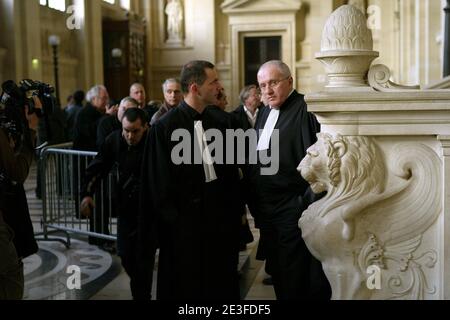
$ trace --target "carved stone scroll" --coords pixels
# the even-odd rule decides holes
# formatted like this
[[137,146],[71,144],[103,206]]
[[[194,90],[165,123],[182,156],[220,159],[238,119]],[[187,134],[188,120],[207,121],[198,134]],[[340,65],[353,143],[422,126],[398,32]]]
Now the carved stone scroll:
[[[441,184],[441,162],[436,153],[426,145],[418,143],[400,143],[384,153],[374,138],[359,136],[343,136],[320,133],[316,144],[312,146],[298,168],[302,175],[310,184],[314,192],[327,192],[326,196],[309,207],[302,215],[299,222],[303,237],[309,249],[322,263],[325,272],[333,290],[333,299],[419,299],[436,291],[436,285],[427,279],[425,270],[436,265],[438,255],[435,250],[427,249],[428,243],[422,241],[423,234],[435,223],[442,209],[440,189],[435,187]],[[374,291],[367,289],[367,269],[375,265],[380,269],[383,274],[380,289]]]

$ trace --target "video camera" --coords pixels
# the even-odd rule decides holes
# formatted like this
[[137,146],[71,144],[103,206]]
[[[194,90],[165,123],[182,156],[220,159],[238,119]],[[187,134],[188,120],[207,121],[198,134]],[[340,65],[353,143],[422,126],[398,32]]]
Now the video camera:
[[[44,117],[48,122],[48,117],[54,109],[55,105],[55,99],[52,95],[54,92],[54,88],[48,84],[42,82],[26,79],[21,81],[18,86],[13,80],[8,80],[2,84],[2,93],[0,97],[0,129],[3,129],[11,139],[15,141],[16,145],[20,145],[23,135],[28,127],[28,123],[26,118],[24,106],[28,106],[28,114],[35,114],[40,118]],[[42,104],[42,109],[36,108],[32,96],[37,96],[40,100]]]

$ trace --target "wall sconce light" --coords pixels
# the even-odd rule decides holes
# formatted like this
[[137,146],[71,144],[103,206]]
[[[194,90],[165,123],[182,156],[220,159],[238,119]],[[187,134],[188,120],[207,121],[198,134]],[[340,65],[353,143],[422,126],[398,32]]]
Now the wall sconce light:
[[35,58],[33,58],[32,61],[32,66],[33,70],[37,70],[39,69],[39,65],[40,63],[39,59]]
[[111,52],[111,57],[112,55],[114,67],[119,68],[121,65],[121,59],[123,55],[123,51],[119,48],[113,48]]
[[113,50],[112,48],[111,54],[113,58],[117,58],[117,59],[122,57],[123,52],[122,51],[120,48],[114,48]]

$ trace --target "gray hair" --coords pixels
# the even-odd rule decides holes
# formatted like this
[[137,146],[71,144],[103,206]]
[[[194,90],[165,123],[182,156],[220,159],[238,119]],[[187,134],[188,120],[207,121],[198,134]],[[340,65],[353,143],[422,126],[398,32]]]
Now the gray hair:
[[239,96],[241,104],[245,105],[245,100],[247,100],[250,95],[250,91],[253,89],[255,89],[258,91],[259,91],[259,87],[253,84],[251,85],[245,86],[241,91]]
[[273,66],[277,68],[280,72],[282,75],[282,76],[286,78],[291,76],[292,75],[289,67],[283,62],[279,60],[272,60],[263,64],[259,69],[258,74],[259,74],[261,70],[265,69],[266,67]]
[[170,83],[176,83],[180,85],[181,87],[181,83],[179,79],[175,78],[170,78],[166,79],[162,85],[163,92],[167,91],[166,90],[167,85]]
[[106,87],[103,85],[94,85],[86,94],[86,101],[91,102],[95,97],[99,97],[100,95],[101,90],[103,90],[107,91]]
[[129,103],[133,104],[134,107],[138,108],[139,106],[139,104],[135,99],[128,96],[128,97],[123,98],[120,103],[120,105],[127,103]]

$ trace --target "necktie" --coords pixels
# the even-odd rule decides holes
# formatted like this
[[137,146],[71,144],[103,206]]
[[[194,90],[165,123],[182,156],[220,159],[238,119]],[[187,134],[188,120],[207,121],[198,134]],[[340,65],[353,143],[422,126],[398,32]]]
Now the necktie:
[[277,109],[272,109],[265,124],[263,131],[258,142],[257,151],[263,151],[269,149],[270,141],[273,131],[278,120],[279,114],[279,110]]
[[213,164],[212,158],[209,150],[204,131],[202,124],[202,121],[195,121],[194,126],[198,144],[200,147],[200,151],[202,156],[203,164],[205,175],[205,182],[208,183],[213,181],[217,179],[217,178]]

